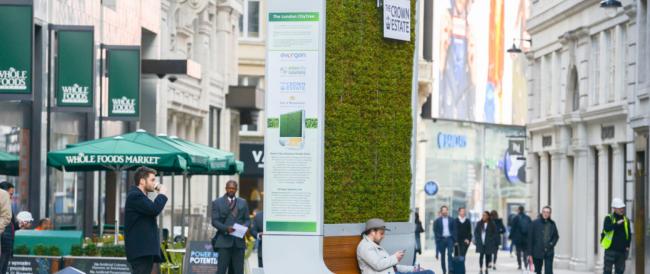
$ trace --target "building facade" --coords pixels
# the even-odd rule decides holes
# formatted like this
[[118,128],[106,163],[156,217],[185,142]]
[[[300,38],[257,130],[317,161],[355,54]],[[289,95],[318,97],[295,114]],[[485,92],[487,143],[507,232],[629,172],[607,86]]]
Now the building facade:
[[[634,218],[634,212],[640,209],[634,203],[634,162],[635,156],[634,133],[627,120],[635,102],[636,69],[641,62],[637,61],[637,9],[635,1],[622,1],[623,8],[609,10],[600,7],[600,1],[547,1],[533,0],[527,27],[532,39],[532,47],[525,54],[528,60],[528,179],[538,203],[534,207],[537,213],[544,205],[549,205],[554,209],[553,218],[557,223],[561,240],[556,248],[556,261],[559,268],[588,271],[602,269],[603,251],[599,244],[600,234],[605,216],[611,212],[610,205],[613,198],[623,199],[633,222],[641,221]],[[632,257],[640,251],[633,248]],[[629,266],[628,273],[636,273]]]

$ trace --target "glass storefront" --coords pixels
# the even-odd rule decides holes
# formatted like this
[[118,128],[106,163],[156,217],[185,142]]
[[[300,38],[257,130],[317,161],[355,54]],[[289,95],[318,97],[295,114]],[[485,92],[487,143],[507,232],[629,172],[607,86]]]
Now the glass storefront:
[[14,102],[0,102],[0,153],[5,153],[17,157],[18,161],[16,166],[10,168],[13,170],[0,170],[0,182],[5,181],[12,183],[15,187],[15,191],[12,206],[14,210],[23,210],[28,208],[29,184],[29,151],[30,139],[26,121],[27,116],[25,112],[26,104]]
[[479,220],[482,211],[495,209],[506,224],[508,215],[514,213],[512,210],[521,204],[529,204],[530,198],[529,189],[525,182],[525,128],[519,127],[488,125],[466,122],[438,121],[428,120],[426,124],[426,181],[434,181],[438,186],[439,190],[435,196],[426,196],[425,205],[425,222],[426,248],[430,249],[434,248],[433,222],[437,218],[440,207],[444,205],[448,206],[451,214],[455,217],[458,208],[463,207],[467,209],[468,216],[473,224]]

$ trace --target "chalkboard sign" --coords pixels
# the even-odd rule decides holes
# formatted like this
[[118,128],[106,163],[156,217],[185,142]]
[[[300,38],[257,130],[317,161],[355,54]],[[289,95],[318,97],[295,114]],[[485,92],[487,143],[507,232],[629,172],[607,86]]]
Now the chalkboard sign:
[[217,272],[218,258],[218,253],[213,251],[212,244],[208,241],[190,241],[187,245],[185,257],[184,269],[184,273],[193,274],[212,274]]
[[12,274],[46,274],[53,273],[57,272],[60,268],[60,257],[29,256],[20,256],[16,255],[9,261],[7,273]]
[[132,273],[128,263],[125,258],[80,257],[64,257],[64,262],[66,267],[71,266],[85,273],[91,274],[130,274]]

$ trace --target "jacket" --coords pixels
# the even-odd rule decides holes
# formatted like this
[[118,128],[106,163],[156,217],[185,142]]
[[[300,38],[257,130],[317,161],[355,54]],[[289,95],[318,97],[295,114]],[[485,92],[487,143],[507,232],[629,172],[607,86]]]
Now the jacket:
[[127,195],[125,206],[125,248],[128,261],[145,256],[153,256],[156,263],[162,261],[161,252],[161,245],[156,217],[162,212],[168,199],[165,195],[159,194],[152,202],[139,188],[132,186]]
[[248,206],[246,200],[238,197],[235,197],[234,207],[232,211],[229,206],[229,200],[226,194],[212,202],[212,226],[216,228],[217,232],[212,240],[213,248],[226,248],[235,247],[243,249],[246,248],[245,240],[231,235],[228,232],[228,227],[232,227],[236,223],[246,227],[250,227],[250,219]]
[[[435,220],[434,225],[434,231],[436,246],[446,246],[446,244],[442,242],[444,238],[443,235],[443,217],[440,217]],[[455,242],[455,238],[456,234],[455,229],[455,223],[454,218],[450,217],[447,217],[449,221],[448,223],[450,235],[454,241]]]
[[472,241],[472,227],[471,223],[469,219],[466,219],[464,223],[461,223],[459,218],[455,218],[455,228],[456,234],[455,239],[456,239],[455,243],[464,243],[465,240]]
[[509,238],[512,240],[514,244],[521,247],[525,247],[528,241],[528,231],[522,231],[522,227],[521,222],[525,222],[529,223],[528,228],[530,231],[530,226],[532,222],[527,215],[523,213],[520,213],[514,217],[511,223],[511,229]]
[[414,271],[414,266],[408,266],[398,265],[399,261],[395,255],[391,255],[382,247],[369,239],[367,235],[364,235],[357,247],[357,252],[356,250],[358,264],[362,274],[394,274],[395,272],[394,266],[399,272],[410,272]]
[[[554,249],[556,245],[559,240],[559,236],[558,232],[557,227],[554,221],[550,219],[546,220],[540,216],[538,219],[531,223],[529,228],[528,239],[528,252],[533,258],[538,259],[542,259],[546,256],[554,254]],[[545,226],[549,226],[550,232],[550,236],[548,242],[544,242],[544,233],[543,231]]]
[[615,218],[615,222],[613,223],[609,215],[605,217],[604,222],[604,231],[606,232],[614,230],[614,234],[612,239],[611,246],[607,250],[622,252],[625,252],[630,246],[632,237],[631,226],[628,219],[627,233],[625,230],[625,226],[624,223],[618,224],[618,221],[625,217],[614,213],[610,215]]
[[500,246],[501,244],[501,235],[502,235],[506,232],[505,227],[502,219],[498,218],[500,219],[494,219],[493,221],[496,226],[498,235],[496,236],[498,237],[497,246]]
[[0,189],[0,233],[4,232],[6,227],[11,223],[12,218],[12,214],[11,199],[8,192],[4,190]]
[[474,232],[474,242],[476,246],[477,253],[493,254],[497,253],[498,249],[498,243],[499,239],[496,225],[492,221],[488,222],[485,238],[484,242],[482,238],[483,226],[483,221],[478,221],[476,225]]

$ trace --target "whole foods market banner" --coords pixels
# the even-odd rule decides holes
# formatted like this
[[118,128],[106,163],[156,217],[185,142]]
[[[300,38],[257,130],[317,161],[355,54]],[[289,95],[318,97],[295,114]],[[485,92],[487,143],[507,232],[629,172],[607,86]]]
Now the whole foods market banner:
[[93,30],[91,26],[88,30],[61,30],[57,31],[57,48],[56,71],[56,103],[57,107],[93,107],[94,89],[93,81],[94,77],[94,43]]
[[[33,15],[32,5],[20,4],[9,4],[15,1],[0,1],[0,95],[5,94],[20,94],[31,95],[32,89],[32,79],[33,29]],[[21,1],[24,3],[31,3],[31,1]]]
[[108,117],[119,119],[135,119],[139,118],[140,102],[140,47],[108,47],[107,58],[108,86]]
[[524,125],[527,107],[525,103],[526,99],[525,58],[524,54],[510,54],[506,52],[513,44],[513,38],[516,45],[526,51],[530,44],[519,40],[529,38],[525,25],[528,11],[528,0],[487,0],[483,1],[452,0],[448,1],[435,1],[433,38],[434,52],[439,53],[431,105],[433,118],[494,123]]
[[324,27],[323,1],[315,1],[298,5],[281,1],[272,1],[269,6],[268,19],[267,63],[266,67],[268,84],[266,96],[266,108],[268,120],[264,148],[265,167],[264,172],[266,196],[265,203],[265,234],[322,235],[323,197],[323,158],[324,60]]

